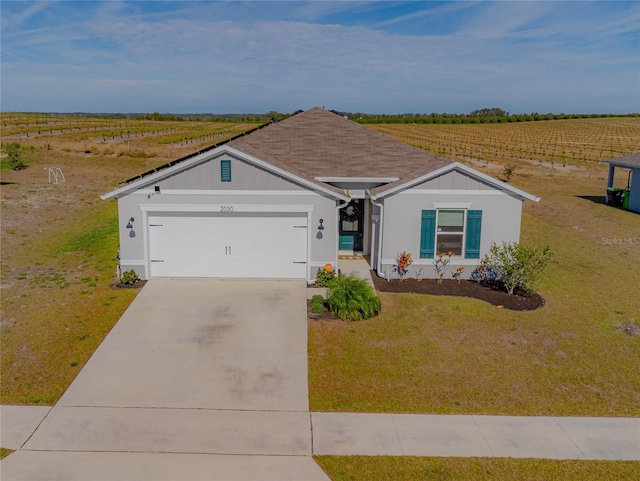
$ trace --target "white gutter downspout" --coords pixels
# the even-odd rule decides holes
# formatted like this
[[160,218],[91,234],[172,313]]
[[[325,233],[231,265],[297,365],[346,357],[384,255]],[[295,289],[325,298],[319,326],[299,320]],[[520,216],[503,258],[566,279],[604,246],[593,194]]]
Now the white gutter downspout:
[[378,236],[377,255],[377,262],[376,271],[379,276],[382,276],[382,267],[381,256],[382,248],[383,228],[384,208],[383,204],[375,201],[375,196],[370,191],[366,191],[369,195],[372,204],[380,209],[380,214],[378,224]]
[[335,251],[334,268],[337,274],[338,270],[339,248],[339,231],[340,215],[339,210],[349,205],[351,201],[350,197],[349,192],[345,190],[345,195],[347,198],[344,203],[340,204],[336,207],[336,222]]

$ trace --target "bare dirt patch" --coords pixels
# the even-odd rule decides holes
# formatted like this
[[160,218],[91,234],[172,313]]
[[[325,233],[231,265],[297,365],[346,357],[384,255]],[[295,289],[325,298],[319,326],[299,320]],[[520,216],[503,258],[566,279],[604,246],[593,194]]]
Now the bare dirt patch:
[[640,336],[640,325],[636,324],[628,323],[621,323],[616,326],[616,329],[630,336]]

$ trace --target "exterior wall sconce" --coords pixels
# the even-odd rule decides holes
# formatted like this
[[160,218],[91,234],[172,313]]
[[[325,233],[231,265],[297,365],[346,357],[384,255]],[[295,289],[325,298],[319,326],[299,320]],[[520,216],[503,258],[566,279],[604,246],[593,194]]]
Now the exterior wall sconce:
[[132,229],[133,227],[133,222],[135,221],[134,217],[131,217],[129,220],[128,224],[126,226],[127,229]]
[[323,225],[324,220],[322,218],[320,219],[319,220],[319,226],[317,227],[318,233],[317,231],[316,238],[318,239],[322,239],[323,237],[323,233],[321,232],[325,229]]

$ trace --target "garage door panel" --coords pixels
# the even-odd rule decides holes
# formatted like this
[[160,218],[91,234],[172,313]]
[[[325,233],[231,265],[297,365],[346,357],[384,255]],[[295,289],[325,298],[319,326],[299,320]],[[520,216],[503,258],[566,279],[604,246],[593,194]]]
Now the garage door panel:
[[149,247],[152,277],[245,277],[268,278],[306,278],[307,239],[306,214],[260,214],[218,215],[210,213],[177,213],[149,216]]

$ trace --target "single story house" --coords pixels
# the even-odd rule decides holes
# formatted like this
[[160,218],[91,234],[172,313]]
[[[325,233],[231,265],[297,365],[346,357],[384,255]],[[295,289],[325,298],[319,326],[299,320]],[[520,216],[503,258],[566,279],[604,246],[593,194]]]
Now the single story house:
[[328,264],[339,267],[340,252],[362,252],[380,277],[394,277],[395,256],[401,251],[410,251],[415,259],[408,276],[415,276],[421,268],[423,277],[435,277],[434,260],[439,252],[453,252],[450,269],[465,265],[467,276],[494,242],[519,241],[522,205],[524,200],[540,201],[537,197],[462,164],[443,159],[318,107],[313,108],[169,163],[127,181],[101,198],[118,200],[120,234],[120,271],[134,269],[143,280],[155,277],[204,277],[299,278],[313,283],[318,269]]
[[[603,161],[609,164],[609,170],[606,200],[609,204],[627,209],[640,214],[640,151],[635,153]],[[629,169],[625,181],[625,185],[618,187],[613,186],[616,168],[620,168]],[[633,179],[637,179],[638,186],[633,187]]]

